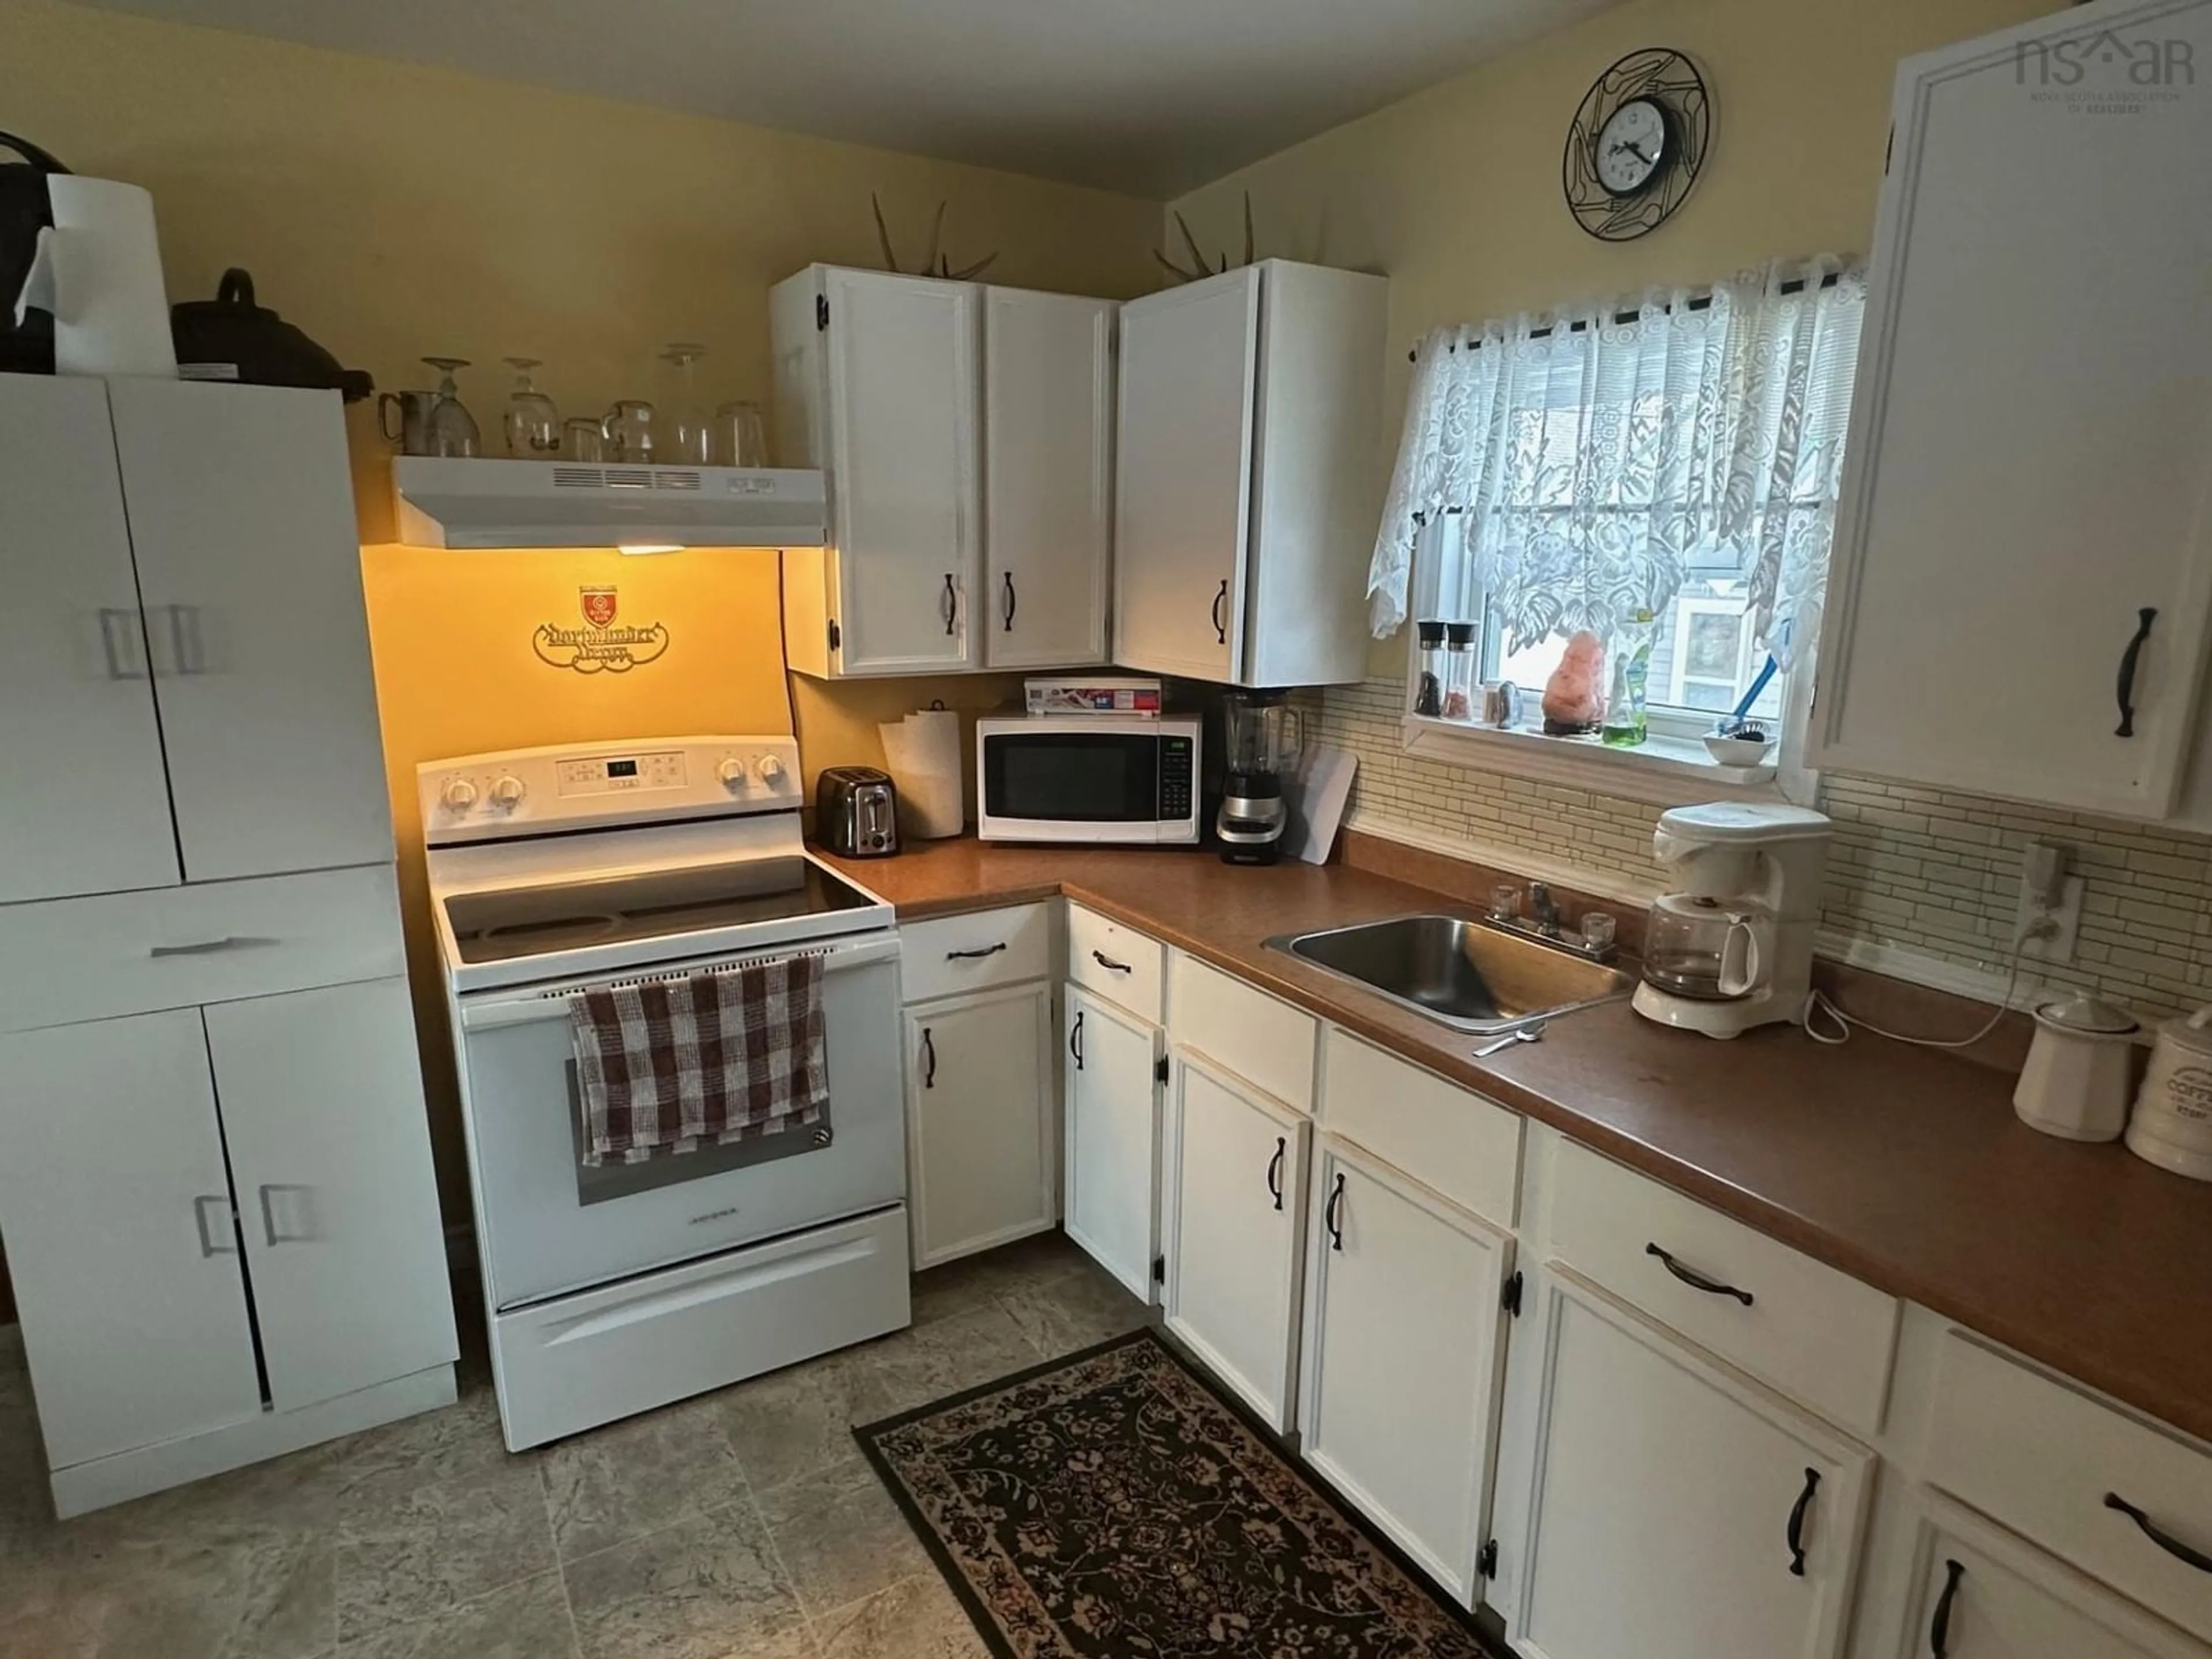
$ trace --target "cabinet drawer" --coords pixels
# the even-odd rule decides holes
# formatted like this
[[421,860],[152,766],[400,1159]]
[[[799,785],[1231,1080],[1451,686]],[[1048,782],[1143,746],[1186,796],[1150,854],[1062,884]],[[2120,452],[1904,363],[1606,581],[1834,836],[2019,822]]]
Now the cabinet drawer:
[[1321,1127],[1376,1156],[1471,1213],[1510,1230],[1516,1224],[1522,1121],[1518,1115],[1330,1026],[1322,1034],[1322,1083],[1318,1115]]
[[1948,1335],[1942,1352],[1925,1465],[1927,1480],[2200,1637],[2212,1638],[2212,1575],[2163,1547],[2107,1498],[2133,1505],[2177,1547],[2212,1557],[2212,1455],[1996,1353],[1955,1329]]
[[1848,1276],[1572,1143],[1561,1142],[1555,1166],[1550,1241],[1553,1255],[1631,1304],[1844,1426],[1867,1433],[1879,1431],[1884,1413],[1899,1316],[1899,1303]]
[[1206,1055],[1300,1112],[1311,1112],[1318,1022],[1311,1016],[1177,951],[1170,954],[1169,1027],[1171,1041]]
[[1048,905],[1040,903],[952,915],[901,926],[902,1000],[910,1003],[1047,977],[1050,965],[1050,926]]
[[1069,963],[1068,979],[1155,1026],[1164,1023],[1164,946],[1150,937],[1073,903],[1067,906]]
[[18,1030],[260,996],[319,986],[399,976],[405,971],[393,867],[374,866],[0,907],[0,1030]]

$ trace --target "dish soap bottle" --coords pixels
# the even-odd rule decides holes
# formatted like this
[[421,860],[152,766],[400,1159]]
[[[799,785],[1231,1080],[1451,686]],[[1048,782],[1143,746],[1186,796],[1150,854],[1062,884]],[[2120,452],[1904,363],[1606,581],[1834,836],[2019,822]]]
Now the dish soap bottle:
[[1649,609],[1638,609],[1620,638],[1613,658],[1613,672],[1601,734],[1601,742],[1609,747],[1636,747],[1648,739],[1648,679],[1654,632],[1653,614]]

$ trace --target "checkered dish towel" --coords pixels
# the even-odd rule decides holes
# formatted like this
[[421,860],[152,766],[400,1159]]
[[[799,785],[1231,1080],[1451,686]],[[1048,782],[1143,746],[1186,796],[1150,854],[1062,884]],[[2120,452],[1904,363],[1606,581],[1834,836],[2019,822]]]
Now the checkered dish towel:
[[817,1123],[829,1097],[820,957],[799,955],[689,977],[584,991],[568,1002],[582,1108],[586,1164],[631,1164]]

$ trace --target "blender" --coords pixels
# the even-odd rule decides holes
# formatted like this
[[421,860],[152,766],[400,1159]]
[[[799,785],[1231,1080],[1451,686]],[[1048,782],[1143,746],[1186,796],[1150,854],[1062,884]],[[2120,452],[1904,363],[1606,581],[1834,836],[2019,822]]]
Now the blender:
[[1284,796],[1285,780],[1295,771],[1303,745],[1302,723],[1297,712],[1287,706],[1285,690],[1228,691],[1224,697],[1224,789],[1214,826],[1224,863],[1270,866],[1277,861],[1287,818]]

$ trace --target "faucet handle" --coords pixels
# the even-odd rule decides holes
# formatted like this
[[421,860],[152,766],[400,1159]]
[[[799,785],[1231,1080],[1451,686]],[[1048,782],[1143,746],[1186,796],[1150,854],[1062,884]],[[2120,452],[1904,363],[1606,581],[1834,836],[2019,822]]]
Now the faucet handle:
[[1528,887],[1529,905],[1532,916],[1541,930],[1548,935],[1556,935],[1559,927],[1559,913],[1556,902],[1547,884],[1540,881],[1532,881]]

